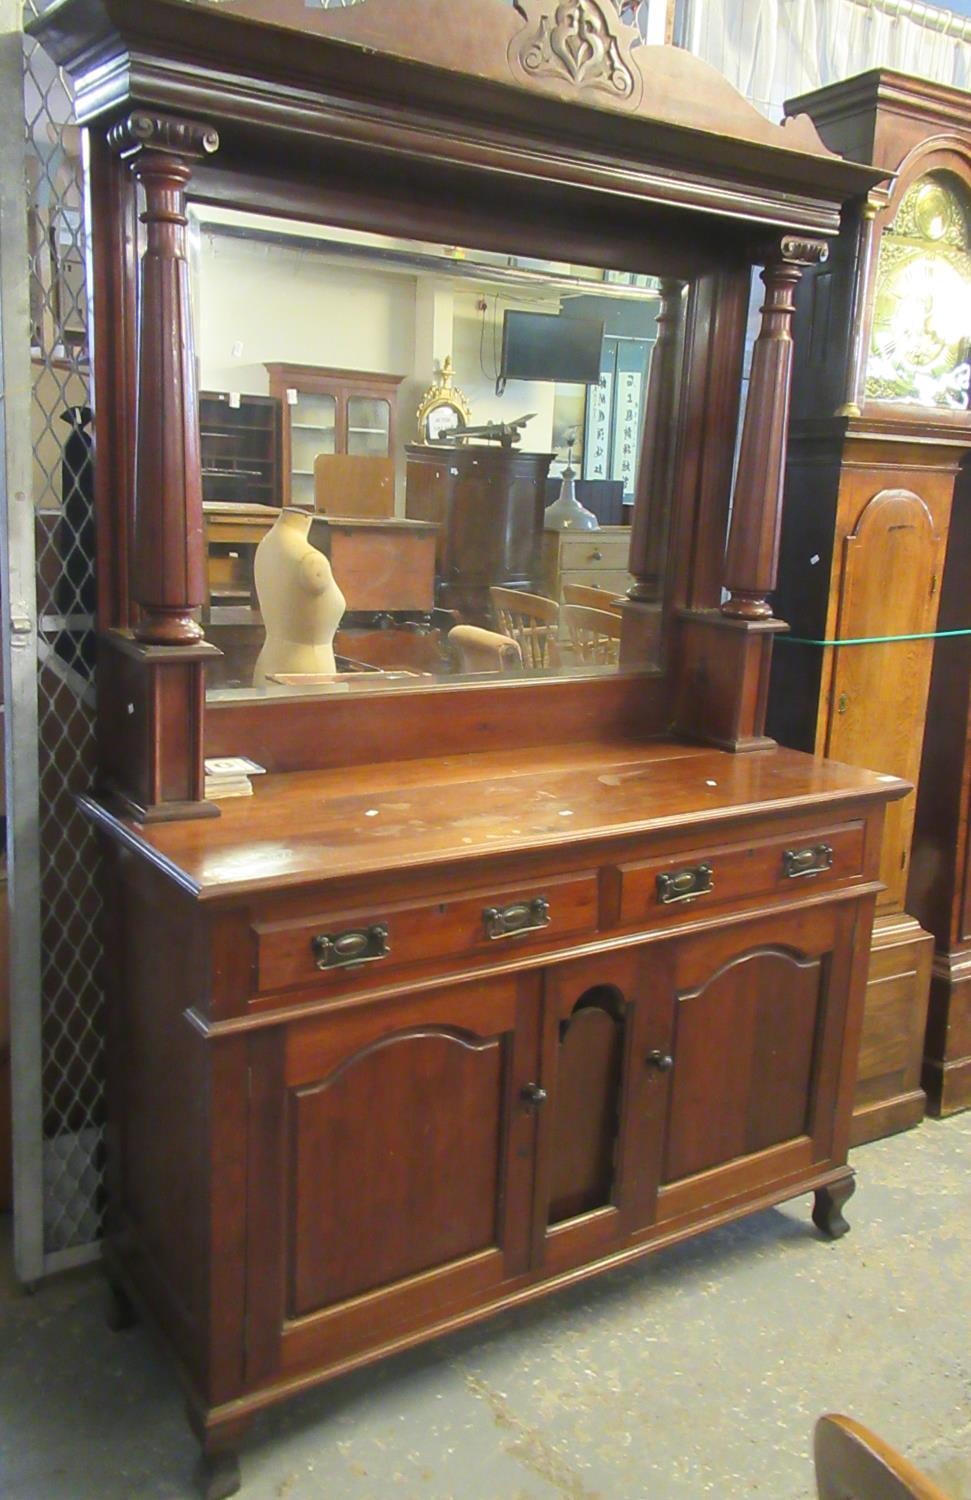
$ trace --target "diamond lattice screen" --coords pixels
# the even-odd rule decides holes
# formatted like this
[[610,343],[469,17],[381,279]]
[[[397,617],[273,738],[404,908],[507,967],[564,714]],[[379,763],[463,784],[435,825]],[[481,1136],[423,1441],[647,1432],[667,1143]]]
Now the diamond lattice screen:
[[[103,1109],[102,1058],[102,996],[99,984],[98,904],[95,843],[74,802],[75,793],[89,789],[94,769],[93,663],[94,545],[86,412],[89,396],[85,282],[85,237],[79,139],[68,86],[39,47],[24,41],[32,376],[33,498],[36,512],[40,811],[39,822],[42,944],[42,1053],[44,1210],[45,1253],[52,1255],[92,1243],[99,1232]],[[44,8],[29,1],[25,14]]]

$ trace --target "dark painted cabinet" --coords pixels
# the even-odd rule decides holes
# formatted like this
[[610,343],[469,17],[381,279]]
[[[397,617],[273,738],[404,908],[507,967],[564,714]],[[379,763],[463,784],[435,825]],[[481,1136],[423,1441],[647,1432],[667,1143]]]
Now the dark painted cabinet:
[[488,626],[494,622],[488,589],[494,586],[537,591],[541,570],[540,550],[548,471],[554,454],[472,444],[447,448],[417,444],[407,445],[407,516],[439,525],[438,586],[437,604],[456,611],[470,622]]

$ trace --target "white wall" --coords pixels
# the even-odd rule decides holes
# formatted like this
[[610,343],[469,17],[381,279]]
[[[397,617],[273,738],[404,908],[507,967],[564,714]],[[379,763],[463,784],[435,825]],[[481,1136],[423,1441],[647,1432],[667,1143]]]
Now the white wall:
[[[202,230],[193,260],[193,288],[201,389],[256,394],[268,393],[267,362],[284,362],[403,375],[398,404],[397,492],[399,512],[404,502],[404,444],[416,439],[416,412],[423,394],[436,378],[435,364],[452,352],[456,383],[472,404],[472,424],[513,420],[528,413],[538,414],[523,433],[522,446],[531,451],[552,451],[554,385],[511,381],[503,398],[495,395],[495,355],[501,348],[503,310],[507,308],[559,312],[560,294],[536,289],[517,297],[464,284],[408,274],[350,267],[313,251],[216,234]],[[476,303],[484,297],[489,301],[482,340],[483,319]]]
[[239,240],[203,233],[198,266],[199,304],[196,323],[203,388],[266,395],[269,381],[263,364],[278,361],[413,376],[416,283],[414,277],[351,269],[313,253],[254,241]]
[[297,248],[203,233],[194,266],[195,318],[201,389],[267,395],[269,384],[265,363],[281,362],[404,376],[398,395],[398,447],[395,456],[397,508],[403,514],[405,469],[404,443],[415,438],[417,406],[428,381],[415,372],[416,280],[414,276],[351,268],[316,253]]

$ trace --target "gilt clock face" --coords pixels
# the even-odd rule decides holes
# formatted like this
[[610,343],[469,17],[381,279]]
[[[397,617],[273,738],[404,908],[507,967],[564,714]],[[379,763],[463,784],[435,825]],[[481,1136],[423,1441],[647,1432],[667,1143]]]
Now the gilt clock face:
[[444,403],[435,407],[428,412],[426,419],[426,440],[431,443],[438,441],[445,435],[458,430],[466,425],[464,415],[457,407],[447,403]]
[[971,255],[969,251],[969,211],[959,190],[940,177],[929,176],[918,180],[905,194],[893,226],[884,233],[878,267],[866,385],[866,400],[957,410],[968,409],[971,380]]

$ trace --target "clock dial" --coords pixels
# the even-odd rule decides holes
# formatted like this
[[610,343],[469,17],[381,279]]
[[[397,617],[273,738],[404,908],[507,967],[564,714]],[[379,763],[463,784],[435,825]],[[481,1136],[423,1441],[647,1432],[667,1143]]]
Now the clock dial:
[[956,193],[935,177],[919,179],[904,197],[894,225],[884,235],[877,278],[866,388],[868,400],[914,404],[931,408],[964,409],[968,407],[971,331],[971,262],[966,211]]
[[462,414],[456,407],[446,404],[431,409],[426,418],[426,429],[428,441],[433,442],[440,440],[443,436],[465,426],[465,422]]

